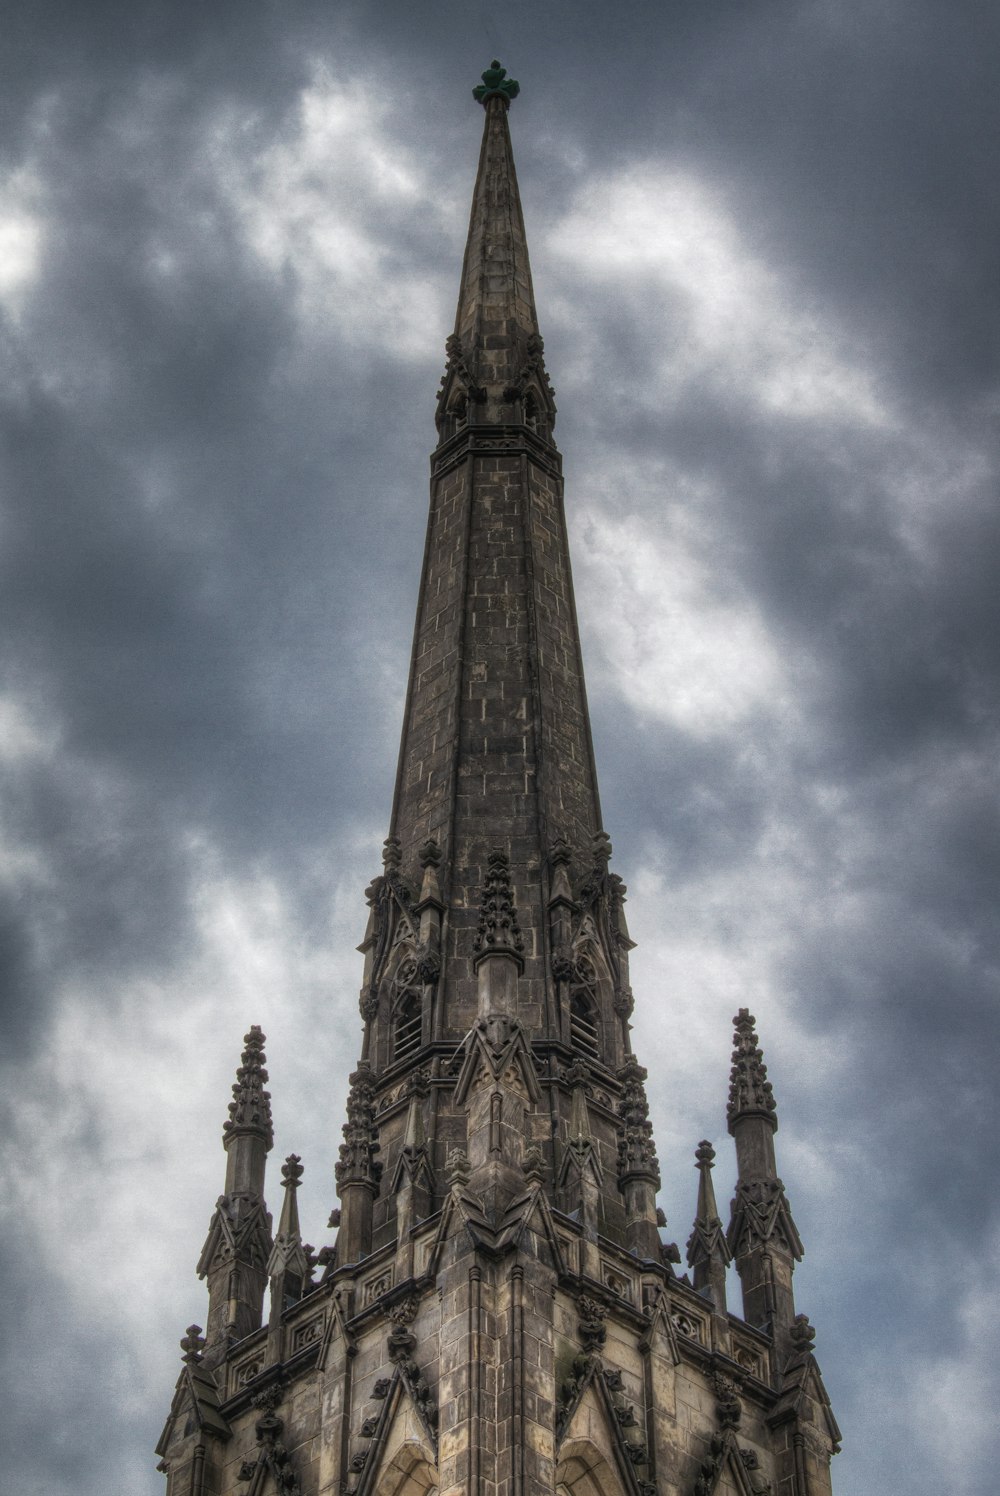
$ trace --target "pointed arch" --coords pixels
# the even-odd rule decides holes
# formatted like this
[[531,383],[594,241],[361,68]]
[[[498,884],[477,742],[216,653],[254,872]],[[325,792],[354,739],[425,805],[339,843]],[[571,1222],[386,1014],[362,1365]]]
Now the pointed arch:
[[558,1496],[616,1496],[624,1491],[621,1482],[608,1460],[593,1442],[585,1438],[568,1439],[562,1446],[555,1478]]
[[590,1059],[613,1065],[616,1059],[613,1032],[609,1021],[613,1011],[614,982],[598,931],[590,917],[586,915],[578,930],[572,947],[572,975],[568,985],[569,1037],[573,1049],[585,1060]]
[[413,1439],[405,1439],[395,1451],[381,1471],[373,1496],[438,1496],[438,1476],[422,1445]]
[[428,989],[421,966],[422,947],[408,920],[402,919],[387,958],[379,986],[379,1013],[378,1065],[388,1067],[413,1055],[429,1037],[429,1012]]

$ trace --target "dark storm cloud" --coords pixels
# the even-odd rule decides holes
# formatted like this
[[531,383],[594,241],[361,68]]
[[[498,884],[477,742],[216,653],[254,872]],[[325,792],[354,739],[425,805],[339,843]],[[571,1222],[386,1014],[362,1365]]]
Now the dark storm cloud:
[[[34,159],[57,215],[45,249],[44,287],[12,332],[21,367],[6,413],[7,506],[2,603],[11,689],[62,742],[58,765],[30,764],[10,787],[18,839],[46,850],[48,885],[64,908],[58,937],[41,940],[47,974],[104,958],[117,966],[161,957],[187,918],[183,839],[196,827],[208,827],[240,856],[294,860],[331,830],[315,817],[351,764],[361,781],[378,732],[363,649],[336,647],[363,614],[387,611],[355,583],[359,557],[380,553],[389,569],[402,569],[371,505],[361,503],[352,465],[371,462],[359,432],[374,387],[392,401],[395,374],[378,365],[331,386],[328,369],[285,370],[294,336],[288,284],[263,277],[240,243],[231,211],[198,175],[197,155],[218,100],[200,100],[193,118],[189,85],[173,79],[155,86],[150,101],[134,86],[96,104],[69,84],[52,107]],[[9,945],[12,963],[45,921],[49,899],[37,891]],[[12,979],[7,997],[25,1021],[40,1022],[46,1010],[24,972]],[[378,789],[386,796],[390,755],[382,763]],[[406,606],[394,632],[403,637],[410,623]],[[330,479],[331,445],[343,476]],[[169,257],[170,273],[157,271],[156,255]]]
[[[7,106],[0,160],[42,225],[38,274],[10,298],[5,332],[3,557],[5,820],[0,955],[10,1057],[31,1082],[8,1101],[24,1154],[10,1158],[24,1239],[5,1286],[13,1353],[39,1370],[8,1403],[7,1470],[53,1491],[158,1490],[147,1452],[175,1375],[168,1334],[155,1373],[116,1338],[115,1377],[103,1393],[81,1369],[106,1361],[105,1342],[51,1239],[76,1210],[73,1236],[123,1273],[150,1233],[131,1216],[130,1191],[149,1189],[109,1133],[124,1113],[152,1159],[159,1133],[145,1113],[113,1110],[113,1055],[97,1057],[109,1108],[95,1102],[74,1046],[110,1018],[123,1046],[174,1002],[179,1072],[215,1045],[187,991],[212,918],[240,980],[253,921],[204,914],[201,845],[216,859],[219,880],[274,880],[289,968],[329,937],[329,903],[341,868],[374,864],[388,806],[424,519],[433,396],[447,318],[420,356],[392,347],[373,299],[365,338],[333,315],[357,290],[307,303],[303,221],[288,219],[284,255],[267,260],[248,225],[256,206],[274,228],[304,151],[298,102],[320,62],[385,105],[332,149],[356,151],[366,129],[439,186],[439,201],[386,203],[367,240],[371,286],[457,284],[462,225],[478,140],[467,89],[497,51],[524,86],[512,123],[572,507],[585,491],[600,517],[628,507],[663,553],[691,519],[707,605],[758,619],[792,702],[759,696],[701,733],[615,683],[635,599],[594,594],[584,619],[606,819],[637,923],[738,953],[814,1050],[790,1059],[781,1034],[762,1028],[783,1115],[778,1147],[826,1160],[827,1173],[787,1179],[809,1254],[801,1276],[847,1442],[836,1489],[931,1495],[947,1468],[902,1389],[881,1431],[871,1412],[871,1375],[940,1388],[944,1420],[964,1416],[950,1358],[971,1360],[988,1391],[987,1355],[968,1327],[967,1294],[989,1294],[997,943],[997,544],[993,274],[996,12],[983,6],[680,2],[667,7],[476,6],[144,3],[30,6],[11,16],[0,74]],[[651,193],[669,180],[697,181],[773,301],[686,365],[700,334],[692,282],[627,266],[589,276],[546,243],[591,185],[641,170]],[[783,353],[778,324],[808,364],[807,328],[834,352],[846,395],[804,415],[761,394]],[[176,1322],[215,1187],[175,1192],[177,1242],[153,1316]],[[691,1139],[722,1124],[727,1033],[710,1050],[718,1085],[691,1098]],[[960,1496],[993,1489],[975,1428],[947,1477]],[[670,1217],[682,1238],[694,1194],[689,1157],[664,1157]],[[326,1169],[343,1083],[324,1074],[313,1156]],[[114,1404],[129,1381],[160,1402],[124,1434]],[[105,1238],[74,1191],[90,1171],[104,1179]],[[589,492],[591,471],[654,474],[647,487]],[[666,880],[662,910],[642,910],[632,871]],[[165,1110],[196,1152],[183,1076]],[[329,1032],[355,1021],[337,969]],[[36,1415],[42,1374],[60,1429]],[[587,598],[586,524],[573,537]],[[657,984],[657,1012],[682,998]],[[238,977],[207,964],[222,990]]]

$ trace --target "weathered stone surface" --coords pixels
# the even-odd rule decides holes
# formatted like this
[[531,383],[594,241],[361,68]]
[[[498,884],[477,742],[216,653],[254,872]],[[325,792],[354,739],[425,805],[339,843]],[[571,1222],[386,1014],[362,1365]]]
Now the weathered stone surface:
[[[793,1310],[792,1269],[801,1249],[774,1164],[775,1109],[752,1019],[740,1012],[730,1117],[741,1168],[728,1240],[721,1232],[703,1144],[699,1201],[690,1250],[695,1285],[676,1277],[677,1249],[661,1243],[657,1163],[640,1067],[631,1053],[625,885],[609,870],[610,843],[601,826],[564,518],[561,469],[506,119],[510,95],[495,64],[483,94],[487,118],[455,326],[438,403],[429,521],[395,799],[380,875],[370,885],[360,1006],[365,1029],[337,1166],[337,1243],[316,1256],[302,1240],[295,1201],[299,1159],[286,1163],[286,1200],[275,1245],[264,1201],[264,1168],[272,1134],[260,1031],[251,1030],[226,1136],[228,1175],[200,1264],[211,1288],[206,1338],[193,1325],[160,1449],[171,1496],[604,1496],[829,1495],[829,1460],[839,1438],[812,1349],[812,1327]],[[725,1312],[725,1266],[733,1251],[750,1325]],[[261,1318],[268,1275],[272,1312]]]

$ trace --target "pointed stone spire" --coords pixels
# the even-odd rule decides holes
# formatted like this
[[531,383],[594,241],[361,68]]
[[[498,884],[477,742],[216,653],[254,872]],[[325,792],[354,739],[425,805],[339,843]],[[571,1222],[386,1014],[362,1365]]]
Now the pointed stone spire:
[[375,1123],[375,1088],[371,1066],[363,1060],[351,1076],[347,1104],[347,1116],[335,1171],[337,1191],[342,1203],[341,1223],[337,1243],[338,1264],[359,1261],[371,1251],[372,1207],[382,1174],[382,1165],[375,1157],[380,1150]]
[[[240,1146],[244,1140],[260,1140],[265,1154],[273,1145],[273,1127],[269,1093],[265,1088],[268,1078],[264,1048],[265,1038],[260,1027],[255,1024],[244,1037],[244,1047],[232,1091],[233,1099],[229,1104],[227,1121],[223,1124],[224,1142],[230,1161],[240,1157],[257,1160],[262,1150],[258,1148]],[[227,1182],[227,1189],[238,1188],[238,1184]]]
[[777,1123],[776,1107],[752,1017],[747,1009],[740,1009],[734,1020],[735,1034],[727,1123],[736,1143],[738,1175],[727,1238],[741,1280],[744,1314],[748,1322],[773,1332],[780,1353],[784,1353],[795,1314],[792,1281],[794,1262],[802,1257],[802,1246],[776,1167],[774,1140]]
[[227,1157],[225,1192],[218,1200],[198,1266],[199,1276],[208,1279],[209,1307],[206,1336],[206,1364],[216,1364],[230,1344],[261,1326],[268,1260],[271,1252],[271,1220],[264,1201],[266,1158],[274,1142],[264,1047],[265,1039],[259,1025],[247,1032],[222,1138]]
[[727,1111],[729,1131],[734,1134],[735,1125],[739,1119],[750,1116],[759,1116],[767,1121],[773,1133],[777,1128],[776,1106],[755,1029],[755,1020],[747,1008],[741,1008],[734,1019],[735,1035],[728,1107]]
[[627,1242],[632,1251],[644,1259],[659,1260],[660,1241],[657,1229],[655,1196],[660,1183],[659,1167],[654,1145],[645,1086],[647,1071],[630,1055],[617,1074],[621,1090],[618,1104],[619,1126],[618,1159],[619,1185],[625,1201],[627,1220]]
[[568,1135],[558,1179],[564,1210],[580,1221],[582,1240],[582,1269],[592,1277],[600,1277],[600,1254],[598,1249],[600,1188],[603,1182],[603,1172],[594,1139],[587,1098],[592,1091],[590,1068],[581,1061],[575,1061],[563,1074],[563,1079],[572,1087]]
[[539,333],[522,211],[507,120],[508,106],[520,89],[495,60],[474,92],[487,113],[472,207],[454,331],[447,344],[448,364],[439,407],[439,422],[450,413],[485,424],[522,420],[540,421],[548,434],[554,423],[555,408],[543,362],[543,345]]
[[724,1317],[726,1313],[726,1271],[731,1255],[718,1211],[711,1174],[714,1165],[715,1151],[707,1140],[702,1140],[696,1151],[696,1166],[699,1172],[699,1182],[696,1214],[693,1230],[687,1244],[687,1261],[693,1272],[693,1281],[696,1289],[709,1295],[717,1313]]
[[[294,1154],[288,1156],[281,1170],[285,1195],[274,1243],[267,1267],[270,1283],[270,1310],[269,1329],[272,1339],[279,1339],[282,1313],[301,1299],[308,1283],[311,1265],[301,1237],[297,1200],[297,1191],[304,1171],[299,1156]],[[279,1352],[273,1359],[280,1359],[280,1344],[274,1348]]]

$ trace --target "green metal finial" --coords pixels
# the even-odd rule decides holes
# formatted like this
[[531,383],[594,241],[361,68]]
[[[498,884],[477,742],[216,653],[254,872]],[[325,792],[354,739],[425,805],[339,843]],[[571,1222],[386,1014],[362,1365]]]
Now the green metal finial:
[[473,89],[473,97],[485,106],[486,102],[493,97],[500,97],[508,104],[520,91],[518,82],[507,77],[505,68],[501,66],[498,60],[494,59],[489,68],[481,75],[484,82]]

